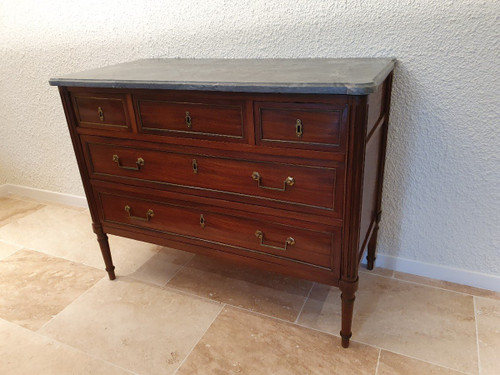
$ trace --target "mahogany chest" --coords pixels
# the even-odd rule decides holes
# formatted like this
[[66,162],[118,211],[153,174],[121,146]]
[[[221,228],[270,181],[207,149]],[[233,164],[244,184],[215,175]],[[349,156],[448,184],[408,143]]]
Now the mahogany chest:
[[110,280],[115,277],[107,233],[223,258],[267,270],[336,286],[342,290],[342,346],[347,347],[350,339],[354,297],[358,282],[358,266],[364,251],[368,248],[368,269],[373,268],[381,207],[381,196],[394,59],[299,59],[231,60],[148,59],[88,71],[50,80],[51,85],[58,86],[98,241]]

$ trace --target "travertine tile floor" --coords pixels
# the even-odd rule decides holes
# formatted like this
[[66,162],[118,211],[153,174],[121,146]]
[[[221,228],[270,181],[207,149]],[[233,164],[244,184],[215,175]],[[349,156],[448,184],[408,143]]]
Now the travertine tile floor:
[[118,279],[112,282],[107,279],[97,242],[91,229],[88,211],[9,196],[0,198],[0,374],[236,374],[379,374],[500,374],[500,293],[379,269],[361,272],[360,287],[355,305],[354,330],[351,347],[347,350],[340,347],[340,294],[337,289],[316,283],[259,271],[176,250],[116,237],[110,239]]

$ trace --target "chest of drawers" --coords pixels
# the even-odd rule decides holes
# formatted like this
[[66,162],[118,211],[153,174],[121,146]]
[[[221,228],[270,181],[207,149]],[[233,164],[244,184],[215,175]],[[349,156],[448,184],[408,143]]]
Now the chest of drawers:
[[59,89],[96,234],[110,279],[116,278],[107,237],[108,233],[226,259],[264,269],[339,287],[342,291],[342,346],[347,347],[350,339],[354,298],[358,283],[358,265],[367,247],[368,269],[373,267],[381,206],[381,195],[393,68],[395,61],[388,59],[226,60],[152,59],[112,66],[50,80]]

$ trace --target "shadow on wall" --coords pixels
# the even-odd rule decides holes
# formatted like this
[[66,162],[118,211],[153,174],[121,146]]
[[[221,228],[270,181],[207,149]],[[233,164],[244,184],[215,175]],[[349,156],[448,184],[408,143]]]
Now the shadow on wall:
[[[377,252],[393,256],[398,256],[402,245],[402,224],[407,213],[405,208],[411,198],[407,187],[412,176],[410,152],[415,147],[417,132],[414,121],[408,121],[407,118],[403,118],[403,114],[410,114],[408,119],[412,120],[416,111],[420,104],[419,90],[406,90],[413,82],[412,77],[404,62],[398,61],[394,73],[388,134],[387,149],[384,177],[382,203],[382,215],[378,240]],[[399,108],[405,107],[404,111]]]

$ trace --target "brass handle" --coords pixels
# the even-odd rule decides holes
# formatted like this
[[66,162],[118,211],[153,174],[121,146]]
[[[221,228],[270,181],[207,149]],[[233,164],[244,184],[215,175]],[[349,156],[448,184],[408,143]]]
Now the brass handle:
[[258,185],[259,189],[260,188],[277,191],[285,191],[288,184],[288,186],[292,186],[296,183],[295,182],[294,178],[289,176],[283,182],[283,187],[281,188],[270,187],[264,186],[261,183],[261,177],[259,173],[254,171],[251,176],[253,180],[257,181]]
[[125,207],[125,211],[128,213],[129,217],[130,218],[136,220],[148,222],[154,215],[154,211],[152,209],[148,209],[145,219],[144,217],[133,216],[131,213],[131,207],[127,205]]
[[198,172],[198,165],[196,159],[193,159],[192,162],[192,167],[193,173],[197,174]]
[[303,125],[300,119],[297,119],[296,122],[296,134],[298,138],[301,138],[303,134]]
[[143,158],[138,158],[136,162],[136,167],[132,167],[126,166],[121,165],[118,155],[113,155],[113,161],[117,163],[119,167],[123,169],[130,170],[138,171],[140,170],[143,165],[144,167],[145,162]]
[[200,216],[200,225],[203,229],[205,227],[206,221],[202,213]]
[[186,112],[185,119],[186,124],[188,128],[191,128],[192,126],[192,119],[189,112]]
[[286,251],[288,246],[291,246],[295,244],[295,240],[291,237],[288,237],[285,242],[285,246],[283,247],[276,246],[265,244],[264,243],[264,235],[262,231],[261,230],[257,230],[254,235],[260,239],[260,246],[266,247],[283,251]]
[[104,121],[104,115],[103,111],[101,107],[98,107],[98,115],[100,119],[101,122]]

